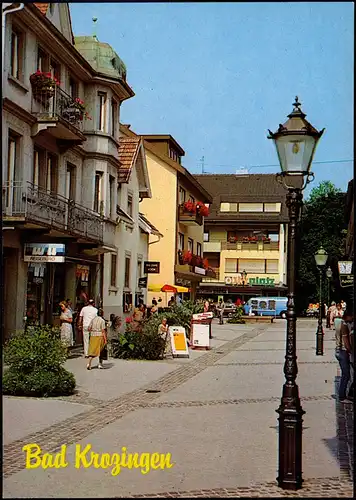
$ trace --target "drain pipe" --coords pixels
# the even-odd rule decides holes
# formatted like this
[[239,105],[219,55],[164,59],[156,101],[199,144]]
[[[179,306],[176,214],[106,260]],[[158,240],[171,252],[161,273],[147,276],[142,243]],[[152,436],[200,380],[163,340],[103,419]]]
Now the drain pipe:
[[5,49],[5,39],[6,19],[6,15],[23,9],[25,5],[24,3],[20,3],[17,7],[11,8],[12,5],[16,5],[17,4],[9,3],[2,3],[2,45],[3,49],[2,64],[2,88],[4,88],[4,71]]

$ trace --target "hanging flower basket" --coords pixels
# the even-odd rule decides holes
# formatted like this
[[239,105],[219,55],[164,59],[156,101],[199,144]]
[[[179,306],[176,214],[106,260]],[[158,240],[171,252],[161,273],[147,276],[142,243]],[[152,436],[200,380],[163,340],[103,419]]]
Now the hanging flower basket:
[[191,201],[186,201],[188,202],[184,202],[183,207],[184,212],[188,212],[192,214],[196,213],[196,205],[195,203]]
[[206,205],[201,202],[197,202],[196,205],[196,211],[202,216],[207,217],[209,214],[209,208],[205,206]]
[[84,101],[79,98],[76,98],[74,101],[74,107],[78,110],[80,114],[79,113],[80,120],[87,119],[91,120],[91,118],[86,110],[86,107]]
[[193,255],[192,252],[188,251],[185,251],[183,254],[183,263],[186,264],[190,264],[192,260]]
[[54,95],[56,87],[60,85],[59,80],[55,77],[50,74],[52,73],[46,72],[37,71],[30,76],[30,81],[33,91],[35,95],[41,94],[50,97]]

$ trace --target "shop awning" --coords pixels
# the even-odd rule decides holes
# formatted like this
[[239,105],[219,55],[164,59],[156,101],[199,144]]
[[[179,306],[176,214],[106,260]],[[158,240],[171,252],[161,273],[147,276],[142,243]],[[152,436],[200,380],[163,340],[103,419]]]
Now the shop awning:
[[189,292],[189,288],[177,285],[172,285],[167,284],[163,285],[151,285],[148,287],[148,291],[151,292],[161,292],[180,293],[185,293]]

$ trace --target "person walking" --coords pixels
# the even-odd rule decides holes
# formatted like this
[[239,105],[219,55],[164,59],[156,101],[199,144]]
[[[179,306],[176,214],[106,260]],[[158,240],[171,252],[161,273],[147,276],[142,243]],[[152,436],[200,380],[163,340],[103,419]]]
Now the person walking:
[[338,324],[340,326],[344,311],[343,312],[341,303],[339,303],[336,305],[336,309],[334,309],[332,316],[332,320],[334,327],[335,331]]
[[87,369],[91,371],[91,365],[92,361],[95,357],[99,357],[98,369],[103,369],[103,360],[107,359],[107,344],[106,323],[103,317],[103,311],[99,310],[97,315],[91,321],[88,327],[90,337],[89,341],[88,354],[89,360],[87,365]]
[[152,314],[150,315],[157,314],[158,314],[158,305],[156,299],[153,299],[152,301],[152,305],[150,313]]
[[339,363],[340,368],[341,372],[341,377],[338,391],[339,403],[352,403],[352,401],[347,398],[346,394],[347,388],[350,378],[350,356],[351,350],[349,329],[345,326],[345,322],[341,320],[342,321],[335,324],[335,342],[336,340],[335,356]]
[[98,314],[98,309],[95,307],[93,299],[89,299],[88,304],[82,308],[79,316],[80,326],[81,331],[82,330],[83,335],[84,355],[86,359],[88,357],[89,341],[89,331],[88,329],[91,322]]
[[218,305],[217,310],[218,308],[219,318],[219,324],[222,325],[224,324],[223,320],[223,316],[225,307],[225,303],[224,303],[223,299],[220,299]]
[[61,335],[61,339],[64,344],[68,347],[73,345],[73,330],[72,326],[73,318],[72,311],[68,307],[66,301],[60,302],[61,313],[60,317],[61,327],[60,331]]
[[207,298],[204,303],[204,313],[205,313],[209,312],[210,306],[210,304]]

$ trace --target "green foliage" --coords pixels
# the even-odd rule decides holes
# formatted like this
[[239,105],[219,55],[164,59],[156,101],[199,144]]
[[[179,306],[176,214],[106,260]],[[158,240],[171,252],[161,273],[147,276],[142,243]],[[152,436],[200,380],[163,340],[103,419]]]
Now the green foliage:
[[58,335],[58,329],[54,329],[48,326],[32,327],[27,332],[19,332],[6,343],[4,350],[4,363],[9,366],[3,377],[3,394],[46,397],[51,396],[73,394],[75,386],[75,380],[73,374],[65,370],[62,365],[67,358],[67,348],[62,343]]
[[[299,257],[296,301],[299,312],[306,308],[310,302],[319,302],[320,276],[315,262],[314,254],[322,244],[329,256],[327,264],[333,270],[333,278],[331,284],[331,300],[339,300],[342,294],[338,280],[337,261],[343,257],[345,245],[345,230],[347,226],[345,218],[345,194],[340,191],[329,181],[325,181],[312,190],[308,199],[305,203],[299,229],[298,251]],[[327,300],[327,282],[324,274],[323,278],[322,295],[323,301]]]
[[227,323],[238,324],[245,324],[245,320],[242,317],[244,313],[243,306],[241,305],[239,306],[237,306],[236,310],[233,316],[227,320]]
[[114,358],[129,359],[138,359],[155,360],[163,358],[165,347],[165,341],[158,333],[158,324],[156,329],[147,325],[152,321],[150,320],[144,323],[143,331],[136,331],[128,326],[125,333],[119,335],[118,339],[112,340],[112,354]]

